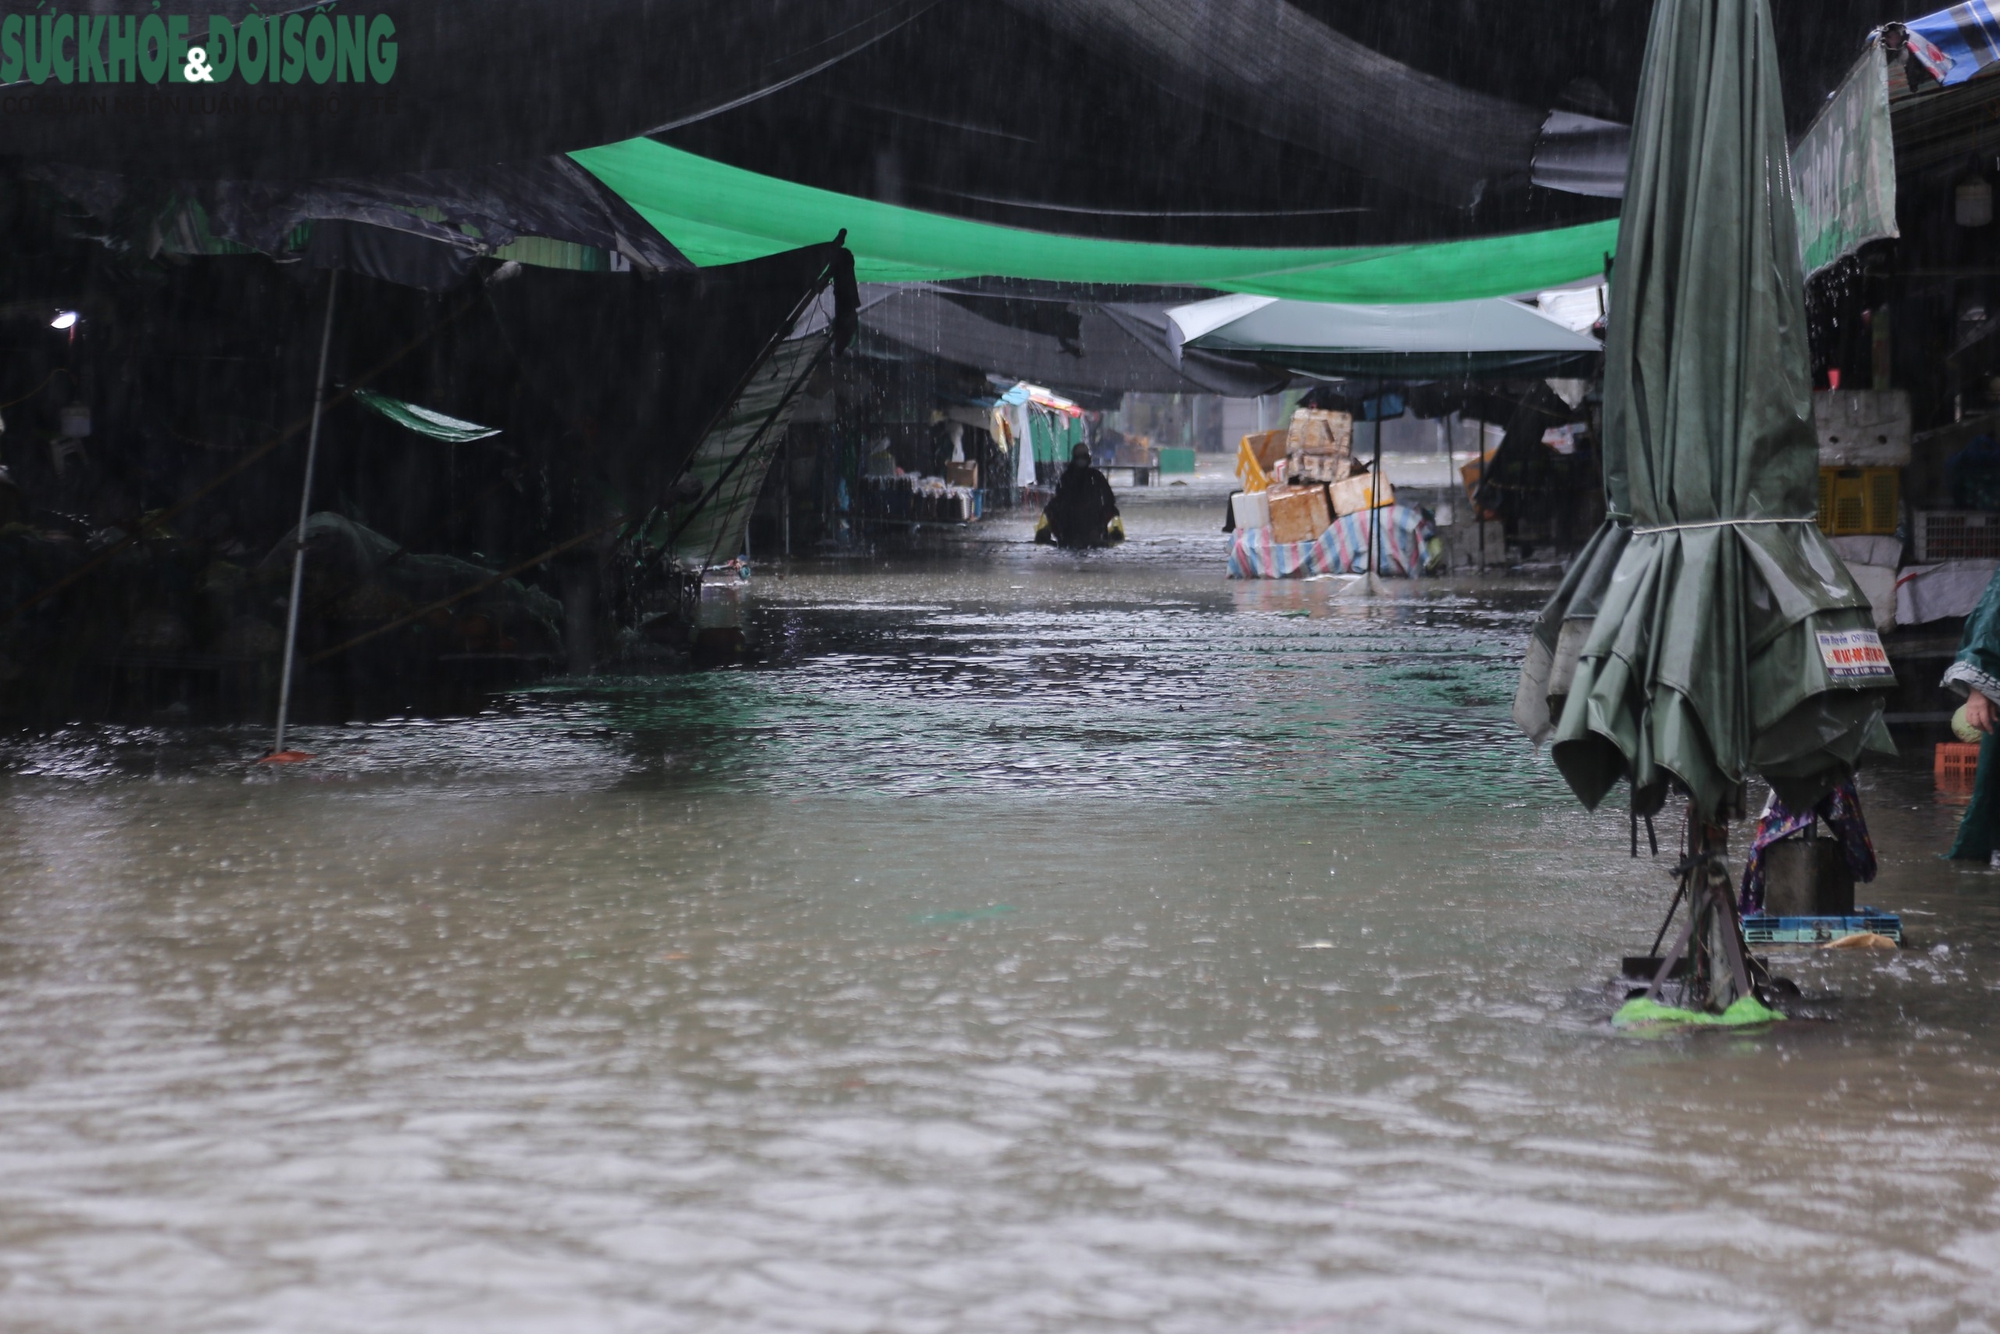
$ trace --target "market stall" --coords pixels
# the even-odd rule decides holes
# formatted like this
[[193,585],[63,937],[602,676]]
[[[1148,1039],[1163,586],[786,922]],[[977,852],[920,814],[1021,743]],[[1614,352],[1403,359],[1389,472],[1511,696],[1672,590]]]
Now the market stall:
[[1411,503],[1399,503],[1381,467],[1381,417],[1402,412],[1402,403],[1387,411],[1385,388],[1416,383],[1513,381],[1544,393],[1543,378],[1592,376],[1603,355],[1598,341],[1516,301],[1500,299],[1395,305],[1351,305],[1234,295],[1175,308],[1168,313],[1177,347],[1233,357],[1295,374],[1360,383],[1359,419],[1373,424],[1372,459],[1364,462],[1355,449],[1356,412],[1302,409],[1284,429],[1243,439],[1237,470],[1245,486],[1232,509],[1230,576],[1273,578],[1329,573],[1415,574],[1441,567],[1444,558],[1433,518]]

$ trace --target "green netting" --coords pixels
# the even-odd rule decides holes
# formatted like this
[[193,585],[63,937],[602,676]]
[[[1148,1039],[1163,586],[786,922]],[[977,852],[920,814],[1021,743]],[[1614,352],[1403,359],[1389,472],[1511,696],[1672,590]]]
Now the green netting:
[[1244,249],[1123,242],[1023,230],[944,216],[840,194],[760,175],[640,138],[570,154],[641,213],[698,266],[726,264],[820,243],[845,228],[861,281],[897,282],[997,276],[1083,283],[1191,286],[1321,301],[1362,302],[1442,301],[1508,295],[1559,285],[1600,273],[1616,242],[1616,221],[1474,240],[1389,247]]
[[500,429],[465,421],[369,390],[361,389],[354,392],[355,400],[400,426],[435,440],[450,443],[464,443],[492,437],[501,433]]
[[1742,996],[1720,1014],[1688,1010],[1664,1005],[1643,997],[1627,1001],[1613,1016],[1612,1023],[1615,1028],[1643,1031],[1659,1030],[1689,1026],[1748,1027],[1781,1021],[1785,1016],[1761,1003],[1753,996]]

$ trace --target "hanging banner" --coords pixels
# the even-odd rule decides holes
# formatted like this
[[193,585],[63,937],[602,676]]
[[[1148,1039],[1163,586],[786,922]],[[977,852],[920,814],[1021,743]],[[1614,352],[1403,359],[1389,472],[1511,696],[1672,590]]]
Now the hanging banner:
[[1897,237],[1895,167],[1885,60],[1879,43],[1872,42],[1793,151],[1795,202],[1802,259],[1808,276],[1873,240]]

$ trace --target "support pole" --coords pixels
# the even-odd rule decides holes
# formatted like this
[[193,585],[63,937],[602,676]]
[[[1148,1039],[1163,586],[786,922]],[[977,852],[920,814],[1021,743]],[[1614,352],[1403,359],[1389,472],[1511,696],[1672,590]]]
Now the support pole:
[[1374,445],[1371,484],[1369,495],[1370,509],[1370,581],[1378,581],[1382,545],[1379,532],[1382,488],[1382,429],[1383,391],[1379,381],[1376,386],[1375,408],[1373,416],[1373,441]]
[[[1447,458],[1447,484],[1450,488],[1454,482],[1463,483],[1456,463],[1453,424],[1457,412],[1447,412],[1442,419]],[[1447,573],[1453,572],[1447,561]],[[1453,518],[1456,522],[1456,510]]]
[[285,750],[289,706],[294,674],[306,538],[305,530],[308,518],[325,397],[330,344],[334,320],[339,269],[330,271],[327,303],[315,385],[315,392],[302,490],[287,611],[287,622],[276,727],[272,753],[277,755]]
[[1486,457],[1484,428],[1486,423],[1481,419],[1476,422],[1477,432],[1475,451],[1478,462],[1478,482],[1475,489],[1473,502],[1478,530],[1478,570],[1483,574],[1486,569],[1486,554],[1485,541],[1486,521],[1482,495],[1486,478]]
[[[1379,574],[1382,546],[1379,529],[1381,512],[1380,502],[1383,486],[1381,424],[1383,390],[1379,381],[1375,386],[1373,427],[1374,431],[1374,449],[1365,513],[1368,527],[1369,557],[1369,572],[1360,586],[1368,596],[1380,596],[1386,593]],[[1364,399],[1363,409],[1366,413],[1368,400]]]

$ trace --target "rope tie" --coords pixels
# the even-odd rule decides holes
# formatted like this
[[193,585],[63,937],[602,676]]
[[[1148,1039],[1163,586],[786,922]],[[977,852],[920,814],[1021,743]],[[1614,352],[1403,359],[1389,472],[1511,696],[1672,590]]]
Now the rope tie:
[[1632,529],[1633,535],[1649,535],[1669,532],[1732,526],[1790,524],[1816,524],[1817,518],[1738,518],[1671,524]]

